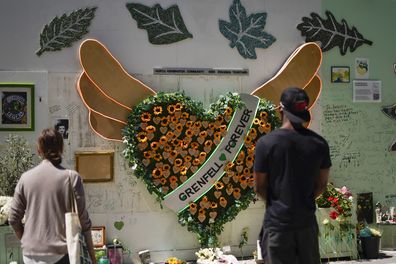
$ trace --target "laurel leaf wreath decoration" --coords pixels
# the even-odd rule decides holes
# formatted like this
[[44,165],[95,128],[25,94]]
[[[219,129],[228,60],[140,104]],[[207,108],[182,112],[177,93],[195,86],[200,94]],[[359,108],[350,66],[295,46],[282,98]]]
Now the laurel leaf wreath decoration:
[[238,51],[242,57],[250,59],[257,59],[255,48],[268,48],[272,43],[276,41],[276,38],[262,30],[265,28],[267,14],[265,12],[261,13],[255,13],[248,16],[247,17],[245,8],[241,5],[240,0],[234,0],[232,5],[229,10],[230,22],[219,20],[219,27],[220,31],[226,38],[230,40],[230,47],[232,48],[237,47]]
[[311,18],[307,17],[303,17],[303,22],[297,25],[297,29],[301,31],[302,36],[306,36],[306,42],[321,41],[321,48],[323,52],[330,50],[338,45],[341,55],[345,55],[349,46],[351,52],[355,51],[360,46],[364,44],[372,45],[372,41],[366,39],[359,33],[355,27],[350,28],[343,18],[340,23],[337,22],[334,16],[330,11],[325,11],[327,19],[321,18],[317,13],[311,13]]
[[132,18],[136,20],[139,28],[147,30],[150,44],[168,44],[180,41],[188,38],[192,38],[193,36],[187,29],[185,25],[179,9],[177,5],[174,5],[165,10],[158,4],[151,7],[136,3],[127,3],[126,6],[132,17]]
[[60,50],[65,47],[69,47],[76,41],[82,38],[82,36],[88,33],[88,28],[91,22],[94,17],[97,6],[92,8],[80,9],[72,12],[70,15],[63,14],[61,17],[55,17],[49,24],[45,25],[44,29],[40,35],[40,49],[36,53],[39,57],[46,51],[55,51]]

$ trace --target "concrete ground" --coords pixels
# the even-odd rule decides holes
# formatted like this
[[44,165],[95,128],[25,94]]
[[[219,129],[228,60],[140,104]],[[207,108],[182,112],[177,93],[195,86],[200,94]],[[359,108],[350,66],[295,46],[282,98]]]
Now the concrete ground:
[[322,263],[335,264],[363,264],[367,263],[374,264],[396,264],[396,251],[380,251],[380,254],[378,259],[370,259],[350,260],[335,260],[331,259],[330,262],[326,261],[327,260],[322,260]]

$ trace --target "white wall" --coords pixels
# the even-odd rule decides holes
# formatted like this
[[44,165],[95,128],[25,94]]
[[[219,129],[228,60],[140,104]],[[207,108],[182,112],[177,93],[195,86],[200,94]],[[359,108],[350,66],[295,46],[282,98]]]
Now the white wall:
[[[207,105],[219,95],[229,91],[250,92],[270,78],[281,66],[284,61],[303,40],[295,26],[301,21],[301,17],[306,16],[311,12],[320,12],[320,1],[312,0],[242,0],[248,14],[255,12],[267,12],[267,22],[265,31],[275,36],[277,41],[267,49],[256,49],[258,60],[247,60],[240,56],[236,49],[229,48],[227,39],[222,36],[218,28],[218,19],[229,20],[228,11],[232,1],[228,0],[138,1],[151,6],[158,2],[165,8],[173,4],[178,4],[188,30],[193,34],[194,38],[168,45],[156,46],[149,43],[146,31],[137,28],[136,24],[125,7],[126,1],[114,0],[110,1],[78,0],[59,1],[49,0],[0,0],[0,48],[0,71],[48,71],[48,85],[36,85],[37,94],[48,98],[43,107],[48,108],[43,112],[36,112],[36,131],[24,133],[33,141],[42,128],[51,123],[52,117],[65,117],[70,119],[70,136],[67,142],[64,163],[69,169],[74,167],[74,152],[80,150],[115,150],[115,180],[111,183],[86,184],[86,195],[89,211],[95,225],[105,225],[109,242],[114,237],[120,238],[134,253],[134,259],[138,250],[147,249],[152,250],[152,260],[161,261],[172,255],[187,259],[194,259],[193,253],[199,246],[193,234],[178,224],[176,215],[167,209],[161,210],[158,204],[148,193],[143,183],[132,175],[121,153],[123,145],[119,143],[106,142],[91,132],[87,122],[87,112],[76,93],[75,84],[78,74],[81,70],[78,59],[78,47],[81,41],[58,52],[46,52],[39,58],[34,53],[39,47],[39,35],[45,24],[49,23],[53,18],[80,8],[97,5],[98,10],[86,38],[95,38],[103,42],[127,70],[157,91],[183,90],[197,100],[201,100]],[[249,244],[244,255],[252,255],[264,212],[263,204],[259,202],[240,214],[234,221],[226,225],[221,240],[224,245],[238,245],[242,227],[249,226]],[[248,68],[251,75],[242,77],[200,76],[152,76],[153,67],[201,67]],[[25,81],[26,73],[16,72],[13,78],[9,79],[10,73],[0,73],[0,82],[9,81]],[[122,221],[126,224],[120,232],[114,228],[114,221]],[[32,77],[32,82],[43,82]],[[233,253],[239,254],[235,248]]]

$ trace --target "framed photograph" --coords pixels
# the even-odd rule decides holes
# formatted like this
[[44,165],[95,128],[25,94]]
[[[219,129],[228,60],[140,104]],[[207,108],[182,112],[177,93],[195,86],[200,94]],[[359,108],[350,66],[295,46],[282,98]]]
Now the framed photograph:
[[90,151],[86,152],[75,152],[76,167],[76,171],[78,171],[82,178],[84,182],[107,182],[113,180],[114,168],[114,151],[96,151],[98,152]]
[[331,69],[331,82],[334,83],[349,83],[350,81],[350,67],[346,66],[332,66]]
[[91,229],[92,238],[93,242],[93,246],[96,247],[102,247],[104,246],[106,242],[105,235],[105,226],[93,226]]
[[57,131],[61,133],[63,137],[63,139],[68,139],[69,131],[69,119],[65,118],[58,118],[54,120],[54,127]]
[[0,83],[0,90],[1,100],[0,111],[1,113],[0,130],[5,131],[34,131],[34,84],[26,83]]

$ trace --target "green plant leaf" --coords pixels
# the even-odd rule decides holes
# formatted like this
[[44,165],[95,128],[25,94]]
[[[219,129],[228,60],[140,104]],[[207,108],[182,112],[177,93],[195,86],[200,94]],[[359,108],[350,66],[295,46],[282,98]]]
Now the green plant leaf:
[[343,18],[340,23],[337,22],[334,16],[330,11],[326,11],[327,19],[321,18],[317,13],[311,13],[311,18],[307,17],[303,17],[303,22],[297,25],[297,29],[301,31],[302,36],[306,36],[306,42],[320,41],[321,45],[321,48],[323,52],[330,50],[334,47],[338,46],[340,51],[341,55],[345,55],[349,46],[351,52],[355,51],[358,47],[364,44],[372,45],[372,41],[367,40],[363,38],[362,34],[359,33],[355,27],[349,28],[347,23]]
[[88,33],[88,28],[95,14],[96,7],[91,8],[80,9],[73,12],[69,15],[64,14],[60,17],[55,17],[49,24],[45,25],[44,29],[40,35],[40,49],[35,53],[39,56],[46,51],[55,51],[60,50],[65,47],[70,47],[72,43],[82,38],[82,36]]
[[241,5],[240,0],[234,0],[232,5],[229,10],[230,22],[227,22],[223,20],[219,20],[219,27],[220,31],[226,38],[230,40],[230,47],[233,48],[236,46],[241,56],[250,59],[257,59],[255,48],[266,48],[276,41],[275,37],[263,31],[266,23],[267,13],[257,13],[247,16],[246,13],[245,8]]
[[165,10],[158,4],[151,7],[136,3],[127,3],[126,6],[131,14],[132,18],[136,20],[139,28],[147,30],[150,44],[169,44],[193,37],[191,33],[187,29],[185,25],[179,9],[177,5],[174,5]]

